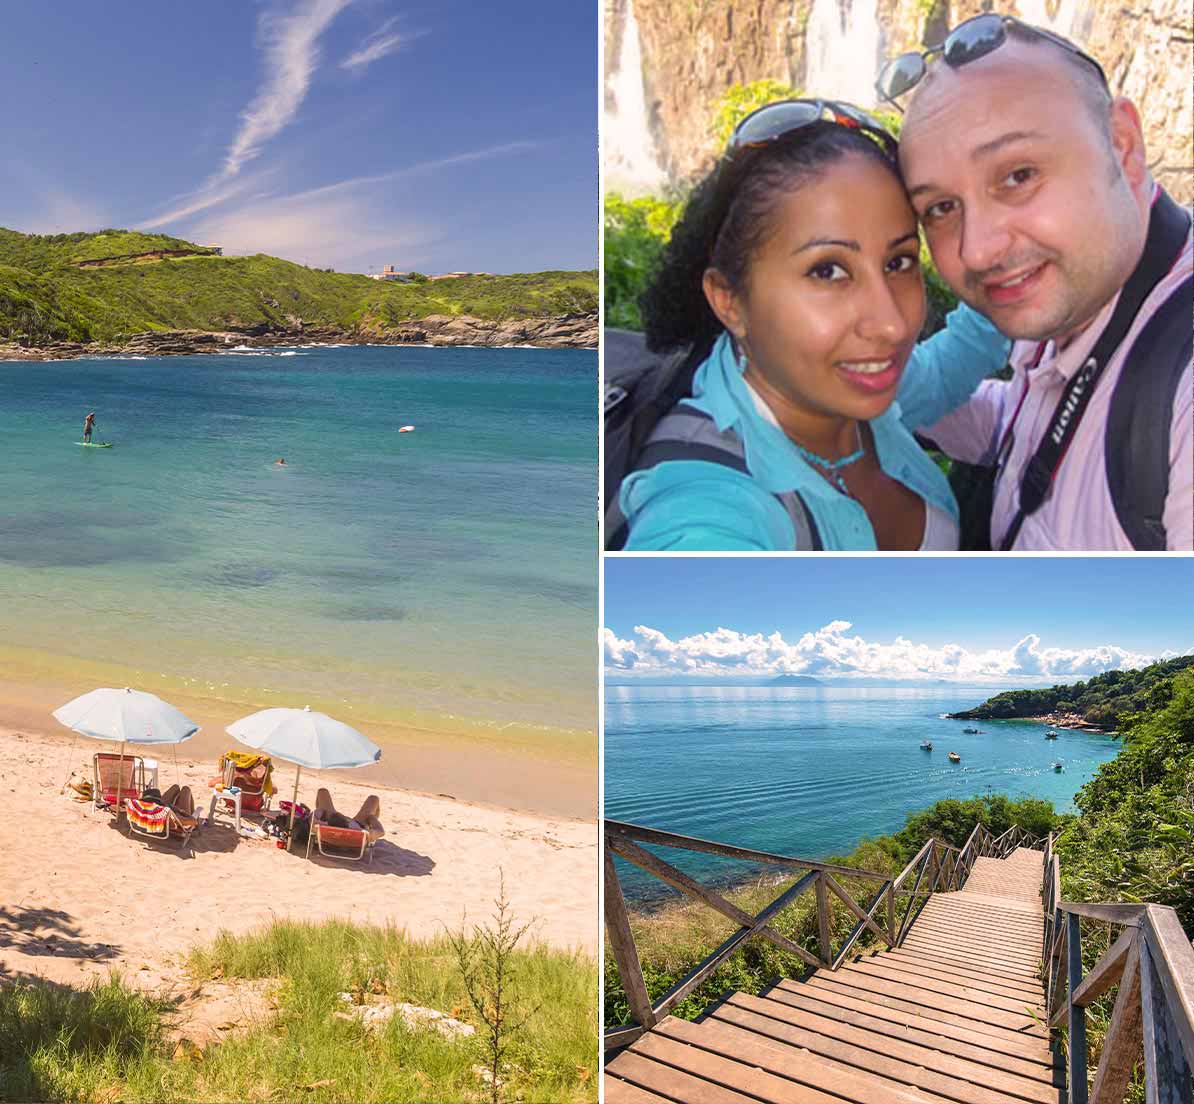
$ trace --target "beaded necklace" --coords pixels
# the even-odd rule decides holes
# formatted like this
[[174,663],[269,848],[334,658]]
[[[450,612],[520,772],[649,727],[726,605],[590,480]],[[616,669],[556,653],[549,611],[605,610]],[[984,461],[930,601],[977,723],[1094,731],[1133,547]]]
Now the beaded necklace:
[[[847,497],[852,497],[841,473],[842,469],[860,460],[866,454],[857,420],[855,426],[857,445],[856,450],[845,456],[835,460],[831,460],[805,447],[785,433],[791,444],[806,461],[821,471],[828,481]],[[748,366],[748,359],[743,349],[739,346],[737,350],[739,365],[744,375]]]

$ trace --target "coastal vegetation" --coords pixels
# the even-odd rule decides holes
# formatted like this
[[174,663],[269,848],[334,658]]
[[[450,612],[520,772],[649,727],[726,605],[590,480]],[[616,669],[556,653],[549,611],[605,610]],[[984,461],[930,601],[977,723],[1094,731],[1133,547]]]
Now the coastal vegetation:
[[[1116,705],[1122,748],[1075,797],[1076,814],[1055,815],[1050,803],[1034,799],[1012,801],[1002,795],[943,801],[910,817],[899,833],[865,841],[848,856],[827,861],[895,874],[930,836],[960,846],[978,821],[997,835],[1015,823],[1037,837],[1054,830],[1062,880],[1061,898],[1073,902],[1141,902],[1172,906],[1187,933],[1194,932],[1194,658],[1188,656],[1110,679],[1102,675],[1090,682],[1105,689],[1125,681],[1132,687],[1124,699],[1143,701],[1138,712]],[[632,925],[650,997],[657,999],[722,940],[733,927],[702,906],[671,904],[633,915]],[[759,993],[780,976],[802,977],[806,966],[758,939],[746,943],[705,986],[677,1007],[675,1014],[692,1020],[729,990]],[[773,928],[815,954],[817,944],[815,906],[805,897],[773,919]],[[611,954],[607,953],[604,982],[606,1026],[628,1022],[631,1016]],[[741,885],[726,897],[752,915],[777,896],[781,886],[771,877]],[[1092,1052],[1089,1069],[1095,1070],[1114,1001],[1114,992],[1088,1008],[1087,1033]],[[1108,948],[1111,936],[1103,925],[1083,934],[1084,968],[1089,971]],[[836,916],[834,945],[852,925],[849,918]],[[1129,1099],[1142,1099],[1138,1083]]]
[[[467,276],[442,280],[418,279],[408,283],[374,280],[364,275],[332,273],[268,256],[223,257],[180,239],[115,230],[92,234],[37,236],[0,229],[0,339],[25,343],[116,341],[136,333],[173,330],[246,331],[287,330],[301,324],[376,335],[433,315],[499,321],[594,313],[598,305],[597,271]],[[135,256],[163,251],[192,251],[195,255],[121,261],[97,267],[78,268],[78,261]]]
[[[191,955],[188,965],[193,981],[238,985],[266,994],[266,1015],[203,1049],[190,1044],[170,1028],[175,1000],[143,994],[116,976],[86,988],[70,988],[39,981],[7,981],[0,989],[0,1101],[138,1102],[285,1100],[380,1102],[493,1100],[496,1095],[482,1072],[490,1062],[484,1027],[473,1010],[450,935],[419,943],[398,931],[332,921],[317,926],[283,921],[247,938],[223,934]],[[577,1104],[596,1101],[597,1027],[592,997],[598,974],[591,958],[534,947],[511,951],[504,961],[508,989],[527,1013],[519,1031],[509,1039],[498,1098]],[[348,1013],[343,993],[368,1003],[381,998],[437,1009],[477,1027],[476,1036],[451,1039],[432,1029],[408,1027],[398,1016],[372,1030]]]
[[1188,655],[1159,662],[1140,669],[1125,671],[1113,670],[1094,676],[1088,681],[1033,690],[1016,690],[1000,693],[973,709],[952,714],[954,718],[983,720],[1040,717],[1050,714],[1072,714],[1080,716],[1085,723],[1107,730],[1117,729],[1125,717],[1146,710],[1159,710],[1167,705],[1173,692],[1173,675],[1194,664],[1194,656]]

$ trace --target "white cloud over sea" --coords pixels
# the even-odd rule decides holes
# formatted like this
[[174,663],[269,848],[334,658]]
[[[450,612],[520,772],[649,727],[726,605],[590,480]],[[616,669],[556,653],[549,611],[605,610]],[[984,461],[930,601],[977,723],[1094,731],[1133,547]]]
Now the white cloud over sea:
[[621,639],[609,628],[603,630],[604,660],[607,674],[647,676],[675,675],[685,677],[764,677],[785,674],[800,674],[831,679],[837,677],[900,679],[994,680],[1028,678],[1086,678],[1107,670],[1136,668],[1182,653],[1168,652],[1153,656],[1108,644],[1076,649],[1045,646],[1037,633],[1028,633],[1005,648],[973,650],[955,642],[934,647],[898,636],[890,642],[870,641],[853,632],[849,621],[835,620],[792,641],[779,634],[743,633],[726,627],[675,639],[648,625],[635,626],[632,639]]

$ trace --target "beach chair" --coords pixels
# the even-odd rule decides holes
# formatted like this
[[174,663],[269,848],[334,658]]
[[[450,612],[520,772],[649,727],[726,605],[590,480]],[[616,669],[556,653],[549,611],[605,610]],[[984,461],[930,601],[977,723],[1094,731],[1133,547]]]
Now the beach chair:
[[[237,787],[240,791],[240,806],[242,812],[263,812],[269,808],[271,797],[275,790],[271,780],[272,762],[268,756],[249,756],[239,753],[233,759],[233,753],[229,753],[221,758],[220,764],[222,784],[226,787]],[[218,793],[215,800],[231,803],[229,799],[221,798]],[[238,765],[237,758],[244,763],[251,759],[251,765]]]
[[124,801],[131,797],[139,797],[144,789],[144,763],[140,757],[129,755],[122,756],[111,753],[96,753],[93,757],[93,774],[92,797],[95,808],[107,808],[118,817]]
[[174,785],[163,794],[161,801],[143,798],[128,797],[124,805],[129,832],[157,842],[166,842],[173,836],[179,840],[180,849],[186,849],[190,844],[191,835],[199,828],[200,821],[194,814],[194,801],[190,788]]
[[[376,794],[368,796],[356,815],[350,820],[335,810],[328,791],[322,788],[317,793],[315,809],[312,813],[310,830],[307,843],[307,855],[309,859],[313,843],[323,857],[355,861],[365,858],[371,864],[374,844],[386,834],[379,820],[380,802]],[[329,820],[348,822],[348,826],[333,824]]]

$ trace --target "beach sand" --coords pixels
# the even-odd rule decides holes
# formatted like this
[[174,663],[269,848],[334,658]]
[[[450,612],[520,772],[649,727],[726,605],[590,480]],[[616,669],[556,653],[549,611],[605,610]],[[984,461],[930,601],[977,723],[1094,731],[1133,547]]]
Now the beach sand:
[[[526,726],[485,725],[462,720],[430,728],[414,723],[391,723],[359,715],[332,702],[292,700],[252,701],[226,700],[179,687],[177,679],[161,685],[143,679],[128,681],[128,672],[104,664],[76,662],[77,671],[69,670],[60,657],[10,649],[0,644],[0,727],[55,739],[71,735],[50,715],[58,706],[95,687],[132,685],[160,695],[200,725],[200,731],[178,751],[189,759],[215,762],[226,749],[239,746],[224,730],[233,721],[266,706],[309,704],[357,727],[384,750],[381,761],[369,769],[373,785],[446,795],[458,799],[552,816],[596,818],[598,790],[597,741],[595,731],[539,729]],[[354,771],[332,773],[355,784]]]
[[[73,769],[89,773],[92,753],[117,749],[108,742],[38,731],[0,710],[0,982],[32,974],[77,986],[118,967],[130,983],[148,989],[175,986],[183,979],[185,953],[224,929],[240,934],[279,918],[318,921],[336,916],[364,924],[393,924],[419,939],[459,928],[465,913],[470,924],[490,919],[502,871],[513,914],[520,922],[533,921],[533,936],[552,946],[596,955],[598,935],[598,830],[596,821],[515,811],[409,788],[381,787],[376,766],[354,771],[302,772],[299,799],[313,805],[316,788],[328,785],[338,808],[351,816],[368,793],[379,793],[386,837],[376,848],[372,864],[336,861],[278,850],[274,842],[237,837],[227,818],[218,818],[193,837],[195,856],[180,852],[174,841],[164,844],[129,836],[110,816],[59,791]],[[157,750],[160,786],[188,783],[205,813],[218,754],[202,754],[199,739]],[[276,763],[277,798],[290,798],[296,774],[291,764]],[[215,741],[221,751],[235,744],[225,736]],[[410,769],[411,779],[439,778]],[[455,776],[444,766],[444,786]]]

